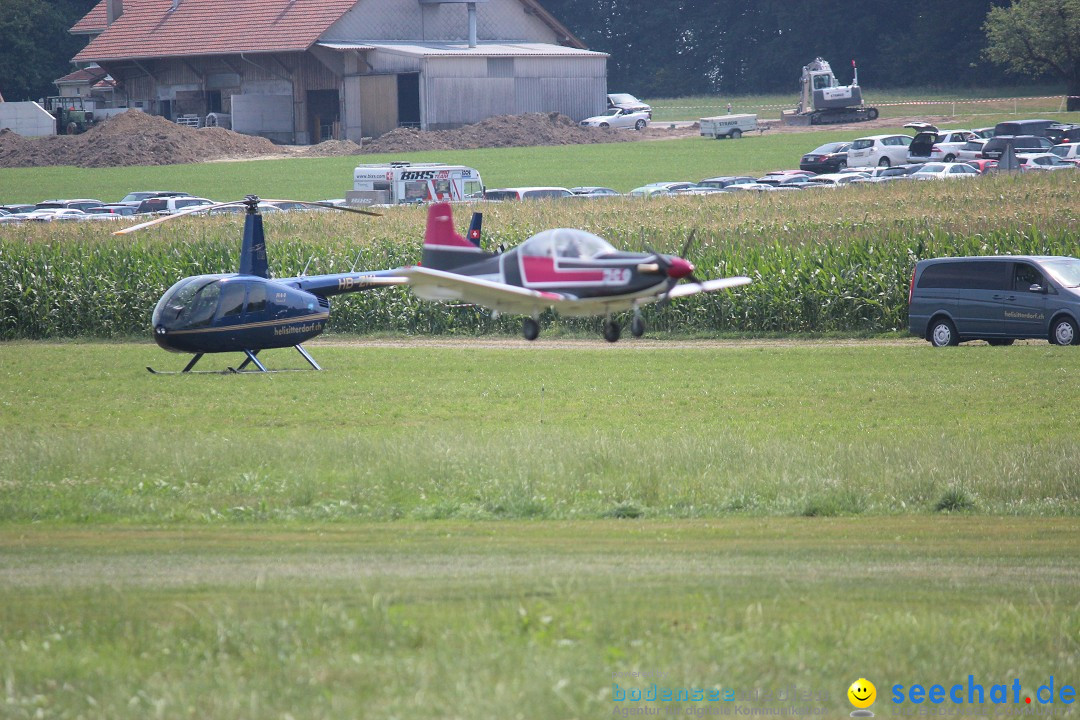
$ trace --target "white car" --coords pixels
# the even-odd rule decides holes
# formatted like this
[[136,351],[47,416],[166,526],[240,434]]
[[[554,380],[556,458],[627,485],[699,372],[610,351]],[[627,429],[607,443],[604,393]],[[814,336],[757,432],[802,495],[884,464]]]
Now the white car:
[[857,180],[869,178],[869,175],[861,172],[846,172],[844,173],[835,173],[823,174],[811,177],[805,187],[838,187],[849,184]]
[[982,158],[983,146],[988,142],[987,138],[977,137],[963,144],[960,148],[955,151],[955,160],[962,161],[977,160]]
[[863,137],[854,140],[847,152],[847,165],[851,167],[879,165],[891,165],[904,164],[908,162],[908,149],[913,137],[905,134],[892,134]]
[[1050,171],[1068,169],[1074,169],[1078,167],[1076,164],[1068,162],[1052,152],[1044,153],[1018,153],[1016,157],[1020,163],[1022,171]]
[[958,157],[958,153],[968,142],[978,139],[975,133],[969,130],[958,130],[940,131],[931,126],[927,130],[917,133],[909,145],[907,158],[909,163],[938,161],[947,162],[954,162]]
[[968,179],[980,176],[979,171],[966,163],[953,162],[951,163],[937,162],[927,163],[910,175],[911,179],[920,180],[947,179]]
[[609,109],[604,115],[591,117],[581,121],[580,125],[586,127],[593,127],[643,130],[649,123],[649,114],[645,111],[635,111],[618,107]]
[[636,111],[643,111],[647,113],[649,119],[651,120],[652,112],[651,106],[643,102],[632,95],[627,93],[612,93],[607,95],[607,105],[608,109],[619,107],[627,110]]
[[1076,163],[1080,163],[1080,142],[1067,143],[1056,145],[1048,151],[1052,153],[1066,161]]

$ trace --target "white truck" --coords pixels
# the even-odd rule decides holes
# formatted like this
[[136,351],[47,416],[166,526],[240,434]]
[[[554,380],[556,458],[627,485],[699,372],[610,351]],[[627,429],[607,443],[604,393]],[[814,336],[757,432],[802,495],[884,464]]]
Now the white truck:
[[738,139],[745,133],[758,129],[758,116],[754,114],[728,114],[719,116],[704,118],[699,119],[700,135],[717,139],[729,138]]
[[392,162],[388,164],[369,164],[357,166],[354,171],[354,189],[346,194],[346,200],[349,205],[389,205],[407,203],[421,203],[443,201],[460,201],[470,199],[482,199],[484,189],[480,173],[475,168],[439,163],[426,163]]

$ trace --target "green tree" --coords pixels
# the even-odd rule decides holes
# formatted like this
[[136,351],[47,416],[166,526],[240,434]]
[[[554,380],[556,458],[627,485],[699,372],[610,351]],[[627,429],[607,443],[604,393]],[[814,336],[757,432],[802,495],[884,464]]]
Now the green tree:
[[991,61],[1005,66],[1009,71],[1037,78],[1043,76],[1056,76],[1065,80],[1069,110],[1080,110],[1080,0],[1014,0],[1009,7],[991,7],[983,26],[988,42],[986,54]]
[[68,30],[94,6],[94,0],[2,0],[0,15],[0,92],[7,101],[33,100],[48,95],[55,95],[57,90],[52,81],[75,70],[70,60],[87,42],[85,37],[71,35]]

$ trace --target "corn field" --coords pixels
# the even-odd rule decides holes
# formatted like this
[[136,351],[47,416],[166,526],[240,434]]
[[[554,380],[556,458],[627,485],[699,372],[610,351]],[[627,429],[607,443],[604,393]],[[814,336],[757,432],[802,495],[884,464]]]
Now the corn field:
[[[908,284],[915,261],[927,257],[986,254],[1080,254],[1080,170],[1038,175],[991,177],[963,182],[914,182],[771,194],[732,194],[639,201],[630,199],[485,205],[485,247],[512,246],[551,226],[581,227],[604,237],[621,249],[638,250],[648,245],[664,252],[685,252],[701,278],[748,274],[755,282],[735,290],[647,307],[645,317],[651,331],[683,334],[752,333],[877,333],[906,330]],[[113,222],[0,225],[0,339],[149,336],[151,312],[159,296],[177,280],[188,275],[236,271],[242,227],[241,216],[182,219],[131,235],[115,237]],[[266,216],[265,225],[272,274],[279,276],[387,268],[418,262],[426,215],[423,208],[388,208],[384,217],[359,219],[343,213],[305,212]],[[471,335],[520,332],[520,319],[509,316],[493,320],[483,308],[449,306],[416,300],[404,287],[334,297],[330,332]],[[569,332],[598,330],[600,320],[550,318],[543,322]],[[472,207],[455,208],[456,225],[463,231]]]

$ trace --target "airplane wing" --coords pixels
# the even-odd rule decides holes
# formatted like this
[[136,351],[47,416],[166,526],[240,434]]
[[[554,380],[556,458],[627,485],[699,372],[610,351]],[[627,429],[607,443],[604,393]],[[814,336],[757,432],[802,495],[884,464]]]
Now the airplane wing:
[[538,313],[566,299],[562,294],[531,290],[485,279],[436,270],[420,266],[414,266],[395,271],[396,275],[406,277],[413,292],[422,299],[429,300],[456,301],[481,305],[499,312],[515,314],[530,314]]

